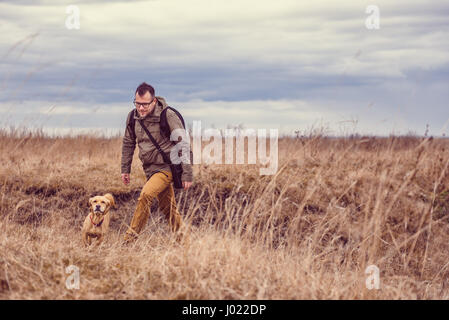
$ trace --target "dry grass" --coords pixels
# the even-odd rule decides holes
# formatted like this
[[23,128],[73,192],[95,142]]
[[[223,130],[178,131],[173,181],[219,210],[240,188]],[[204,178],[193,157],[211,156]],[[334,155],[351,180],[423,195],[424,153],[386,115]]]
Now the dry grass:
[[[184,218],[191,226],[190,241],[177,243],[162,216],[156,209],[139,240],[128,247],[120,242],[133,213],[138,195],[145,179],[136,154],[130,186],[124,186],[120,179],[121,138],[76,137],[72,138],[51,138],[38,134],[2,132],[0,136],[0,299],[150,298],[156,299],[449,299],[446,279],[449,275],[449,172],[449,142],[445,140],[409,137],[333,139],[317,136],[298,139],[282,138],[279,143],[279,170],[275,176],[259,177],[257,165],[196,165],[194,171],[196,180],[191,190],[176,194]],[[119,206],[113,211],[109,236],[100,248],[83,249],[80,230],[87,211],[87,201],[90,196],[108,191],[114,195]],[[367,290],[365,268],[372,264],[379,266],[381,283],[379,290]],[[67,290],[65,267],[75,265],[80,268],[80,290]]]

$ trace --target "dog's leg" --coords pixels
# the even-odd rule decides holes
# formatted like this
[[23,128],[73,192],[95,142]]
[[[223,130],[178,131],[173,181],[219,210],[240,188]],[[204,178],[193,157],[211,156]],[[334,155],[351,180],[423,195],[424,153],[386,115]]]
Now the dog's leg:
[[83,232],[82,237],[83,242],[85,246],[88,246],[88,237],[87,232]]
[[92,237],[89,235],[87,235],[87,240],[89,247],[91,245],[92,241]]
[[97,241],[97,246],[99,246],[103,240],[104,236],[103,235],[99,235]]

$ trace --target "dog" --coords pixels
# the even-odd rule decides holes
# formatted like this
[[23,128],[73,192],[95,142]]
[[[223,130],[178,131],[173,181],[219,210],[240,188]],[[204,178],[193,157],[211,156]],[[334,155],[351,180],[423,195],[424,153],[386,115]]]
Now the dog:
[[110,208],[115,206],[115,201],[113,196],[109,192],[103,196],[94,196],[89,199],[89,205],[90,211],[87,217],[85,218],[82,230],[82,236],[85,246],[89,246],[92,242],[92,238],[97,238],[97,245],[100,245],[104,238],[109,228],[110,216],[109,212]]

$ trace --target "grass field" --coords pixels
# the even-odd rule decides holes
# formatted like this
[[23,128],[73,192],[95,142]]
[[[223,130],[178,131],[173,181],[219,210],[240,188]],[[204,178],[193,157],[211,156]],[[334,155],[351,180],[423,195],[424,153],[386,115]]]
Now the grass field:
[[[135,244],[123,245],[121,240],[134,211],[145,178],[136,152],[129,187],[122,184],[120,176],[121,138],[81,137],[51,138],[43,135],[3,131],[0,135],[0,299],[331,299],[449,299],[449,251],[449,139],[406,137],[375,138],[367,137],[329,139],[319,135],[295,139],[283,138],[279,140],[279,168],[275,176],[260,176],[257,165],[194,165],[195,184],[187,191],[176,192],[179,209],[191,231],[185,241],[176,242],[164,217],[154,205],[148,225]],[[114,194],[117,204],[112,213],[110,233],[101,247],[83,248],[80,229],[88,210],[88,197],[107,192]],[[66,289],[66,266],[78,266],[80,273],[80,289]],[[371,290],[366,287],[366,267],[376,265],[380,272],[380,288]]]

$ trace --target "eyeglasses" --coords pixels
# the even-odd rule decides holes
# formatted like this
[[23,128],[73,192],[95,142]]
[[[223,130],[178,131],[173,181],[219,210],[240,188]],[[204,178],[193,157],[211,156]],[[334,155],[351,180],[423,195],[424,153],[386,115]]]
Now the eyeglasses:
[[134,99],[133,103],[137,109],[139,106],[145,108],[143,109],[148,109],[153,102],[154,101],[152,101],[148,103],[142,103],[136,102]]

